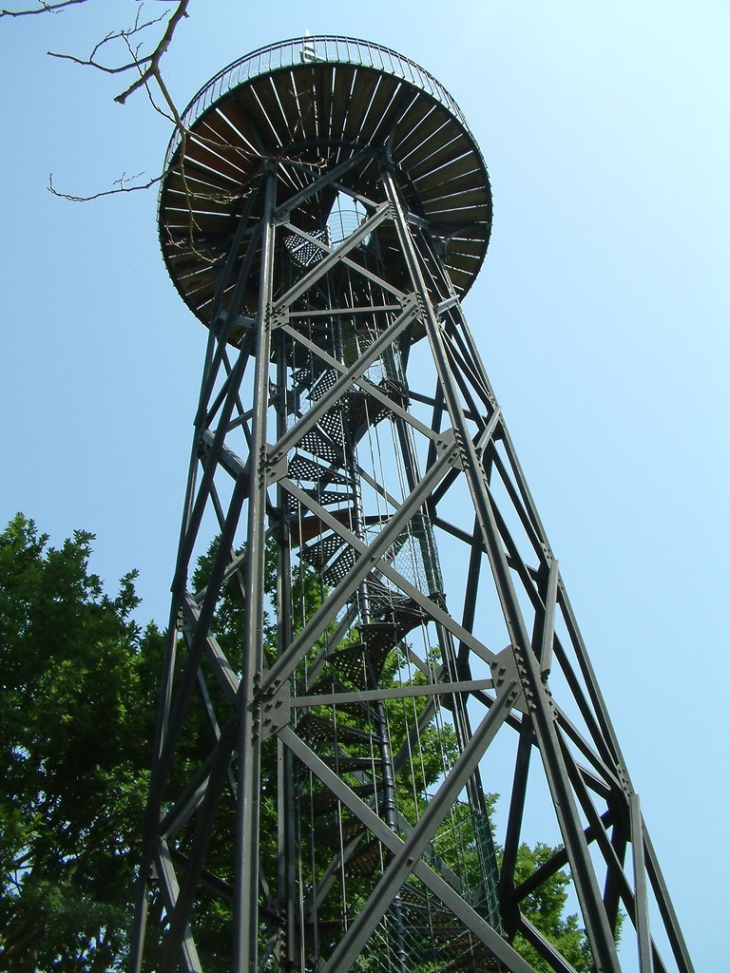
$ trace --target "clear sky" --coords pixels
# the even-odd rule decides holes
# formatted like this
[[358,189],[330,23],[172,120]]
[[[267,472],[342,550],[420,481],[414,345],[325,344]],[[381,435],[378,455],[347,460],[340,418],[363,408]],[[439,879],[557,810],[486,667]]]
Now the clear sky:
[[[728,649],[730,414],[730,4],[725,0],[394,0],[251,3],[247,0],[194,0],[163,63],[170,91],[181,106],[225,64],[262,45],[310,32],[353,35],[393,47],[433,72],[459,102],[488,163],[495,197],[495,230],[484,267],[465,305],[588,644],[698,973],[725,973],[730,949]],[[121,80],[46,57],[48,48],[83,55],[110,29],[128,24],[138,5],[130,0],[93,0],[63,14],[0,21],[1,172],[0,521],[22,509],[58,544],[76,527],[97,533],[94,567],[111,590],[130,567],[140,569],[141,619],[166,620],[205,333],[173,290],[157,244],[155,190],[76,205],[47,192],[49,172],[61,191],[86,195],[106,188],[123,174],[158,173],[171,129],[140,93],[123,108],[112,102]]]

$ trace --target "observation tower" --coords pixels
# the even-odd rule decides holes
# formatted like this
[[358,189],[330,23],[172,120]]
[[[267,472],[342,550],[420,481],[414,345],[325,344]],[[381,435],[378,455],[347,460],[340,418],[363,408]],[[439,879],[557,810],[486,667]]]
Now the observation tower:
[[[168,271],[184,302],[208,331],[173,592],[132,949],[134,970],[428,973],[594,969],[603,973],[691,973],[692,968],[646,827],[554,556],[461,306],[485,256],[491,226],[491,194],[484,159],[458,106],[439,82],[411,61],[381,46],[324,35],[291,40],[257,51],[220,72],[190,103],[168,149],[159,206],[160,238]],[[580,930],[570,948],[538,914],[541,893],[563,881]],[[524,845],[544,841],[539,859],[526,864]]]

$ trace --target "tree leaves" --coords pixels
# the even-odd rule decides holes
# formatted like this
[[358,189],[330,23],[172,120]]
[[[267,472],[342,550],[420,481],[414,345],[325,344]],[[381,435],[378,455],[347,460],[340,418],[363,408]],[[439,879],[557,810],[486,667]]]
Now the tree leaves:
[[154,728],[156,682],[162,638],[154,626],[142,633],[130,615],[139,603],[134,590],[134,571],[123,578],[116,598],[105,594],[99,577],[88,571],[93,535],[78,531],[58,549],[49,547],[32,522],[18,514],[0,536],[0,878],[0,970],[40,970],[117,969],[123,955],[137,854],[136,840],[146,792],[150,745]]
[[[116,596],[107,595],[99,578],[88,570],[94,535],[80,531],[56,550],[28,519],[18,514],[0,536],[0,970],[104,973],[124,968],[128,924],[131,917],[139,839],[147,789],[164,638],[154,625],[142,632],[132,617],[137,604],[134,571],[122,578]],[[559,871],[521,902],[523,913],[566,956],[578,973],[593,969],[590,951],[576,915],[567,915],[569,877]],[[246,616],[240,586],[233,578],[226,583],[215,622],[216,636],[234,658]],[[199,948],[220,944],[227,921],[228,906],[211,896],[200,903],[195,922]],[[298,579],[294,613],[304,621],[322,601],[315,572]],[[516,879],[519,885],[556,851],[539,844],[519,848]],[[267,791],[274,788],[276,754],[273,747],[264,767],[264,820],[275,817]],[[439,756],[423,739],[425,780],[432,783],[442,770]],[[404,701],[389,701],[387,708],[396,749],[404,742],[398,733]],[[550,969],[533,948],[518,936],[514,944],[538,972]],[[276,854],[275,829],[263,839],[262,856],[271,872]],[[268,552],[266,588],[269,599],[275,593],[275,550]],[[394,679],[400,658],[394,652],[386,665],[385,681]],[[276,628],[266,619],[270,654],[276,653]],[[203,579],[215,545],[201,561],[197,577]],[[448,737],[451,758],[457,742]]]

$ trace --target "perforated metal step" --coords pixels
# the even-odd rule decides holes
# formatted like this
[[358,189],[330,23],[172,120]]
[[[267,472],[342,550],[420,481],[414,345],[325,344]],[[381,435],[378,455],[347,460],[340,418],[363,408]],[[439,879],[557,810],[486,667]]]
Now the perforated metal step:
[[335,749],[339,744],[369,745],[370,735],[347,724],[310,713],[306,713],[298,722],[295,729],[298,735],[307,742],[317,741],[322,743],[329,744]]
[[[341,806],[338,798],[331,791],[324,791],[310,797],[309,806],[314,816],[323,816],[329,814]],[[382,792],[382,783],[378,779],[376,781],[352,787],[351,790],[368,804],[372,804],[379,800]]]
[[293,479],[316,483],[323,487],[333,484],[347,484],[347,477],[336,469],[317,463],[299,454],[295,454],[290,460],[288,466],[289,477]]

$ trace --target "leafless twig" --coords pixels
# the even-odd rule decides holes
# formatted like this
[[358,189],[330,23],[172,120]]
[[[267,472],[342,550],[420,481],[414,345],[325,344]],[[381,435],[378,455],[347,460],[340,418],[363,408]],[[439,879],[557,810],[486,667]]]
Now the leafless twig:
[[131,177],[124,172],[121,177],[113,182],[113,188],[86,196],[75,195],[58,191],[53,184],[53,176],[52,172],[49,176],[48,190],[53,196],[75,202],[87,202],[107,196],[133,192],[148,189],[162,181],[166,173],[162,173],[144,183],[133,185],[127,184],[133,180],[140,178],[143,172]]
[[[185,231],[180,237],[170,235],[170,244],[186,249],[205,261],[214,262],[214,257],[201,251],[196,243],[198,229],[196,211],[202,200],[232,204],[250,192],[244,188],[231,192],[202,192],[200,187],[192,188],[189,183],[186,163],[190,135],[163,78],[160,64],[182,19],[188,17],[189,0],[176,0],[159,15],[145,16],[144,2],[137,0],[139,5],[133,22],[130,26],[110,31],[95,44],[87,57],[53,51],[48,52],[51,56],[112,75],[136,74],[135,78],[114,100],[121,105],[137,90],[144,89],[153,108],[173,123],[179,135],[180,143],[174,172],[181,179],[183,203],[187,215]],[[145,190],[161,183],[171,172],[166,170],[139,183],[144,173],[129,176],[125,173],[106,190],[84,195],[60,191],[56,187],[51,173],[47,189],[56,197],[75,202],[87,202],[108,196]],[[88,0],[37,0],[38,6],[14,11],[0,10],[0,16],[18,16],[57,12],[67,7],[88,2]],[[199,132],[194,137],[195,143],[214,151],[233,148]],[[255,150],[249,151],[242,146],[234,146],[234,151],[249,159],[255,168],[265,163],[267,159]],[[164,24],[162,35],[151,53],[146,54],[143,49],[155,26]],[[310,169],[313,163],[309,159],[305,166]],[[289,163],[297,165],[290,157]]]
[[[145,89],[153,108],[171,121],[176,127],[183,141],[186,137],[186,129],[161,73],[160,62],[169,47],[176,29],[182,20],[188,16],[189,0],[176,0],[173,10],[169,7],[157,16],[144,17],[144,2],[137,0],[139,5],[132,26],[111,31],[95,44],[88,57],[80,57],[73,54],[49,51],[50,56],[93,68],[107,74],[118,75],[133,71],[137,76],[114,100],[123,105],[130,95],[141,88]],[[61,192],[54,186],[52,175],[47,188],[55,196],[73,201],[84,202],[119,193],[147,189],[163,180],[164,173],[142,183],[132,184],[137,177],[128,177],[125,172],[107,191],[85,195]],[[0,16],[13,17],[59,12],[68,7],[88,2],[88,0],[37,0],[38,5],[16,10],[0,9]],[[150,54],[143,53],[144,42],[150,35],[150,30],[164,22],[163,34]],[[115,62],[112,52],[120,43],[125,51]],[[164,107],[158,104],[157,91],[161,96]]]
[[87,0],[61,0],[55,3],[49,3],[44,0],[38,0],[38,8],[15,10],[0,9],[0,17],[19,17],[38,14],[58,12],[67,7],[87,2]]
[[[175,31],[181,20],[188,16],[189,0],[178,0],[177,6],[171,16],[167,10],[158,17],[141,22],[142,7],[138,10],[134,24],[130,27],[110,32],[96,44],[88,58],[81,58],[74,55],[49,51],[50,56],[71,61],[82,66],[89,66],[108,74],[121,74],[130,71],[138,71],[140,76],[114,99],[122,105],[132,93],[153,80],[160,84],[160,61],[169,47]],[[154,50],[148,55],[140,56],[141,46],[133,47],[132,39],[139,39],[141,34],[150,27],[167,19],[167,23],[163,35]],[[127,50],[130,59],[120,64],[106,64],[102,61],[98,60],[98,56],[105,46],[121,39]],[[72,2],[84,2],[84,0],[72,0]]]

